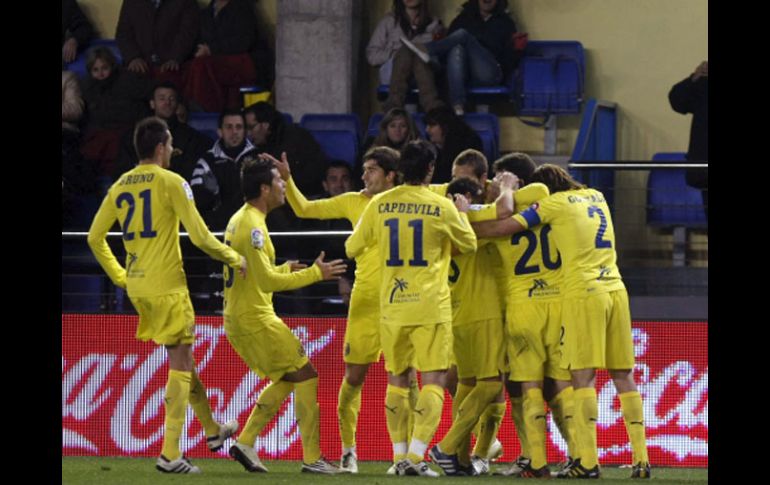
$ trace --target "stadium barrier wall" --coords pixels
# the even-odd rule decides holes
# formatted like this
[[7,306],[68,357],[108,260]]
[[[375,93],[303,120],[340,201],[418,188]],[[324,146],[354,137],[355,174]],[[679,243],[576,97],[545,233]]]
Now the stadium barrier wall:
[[[135,340],[136,315],[102,315],[62,314],[62,452],[64,456],[118,456],[155,457],[160,453],[163,421],[163,396],[168,367],[164,348]],[[635,321],[633,330],[637,381],[643,400],[651,462],[658,466],[708,467],[708,322],[661,322]],[[215,417],[221,421],[237,418],[242,427],[265,383],[250,371],[228,344],[220,317],[198,316],[194,352],[199,375],[206,386]],[[338,388],[345,371],[342,359],[345,318],[288,317],[285,321],[302,342],[319,373],[319,398],[321,417],[321,445],[324,455],[335,460],[341,453],[336,410]],[[372,366],[363,391],[357,447],[360,460],[391,460],[391,449],[383,412],[386,377],[382,360]],[[631,452],[614,387],[603,370],[597,378],[599,412],[598,429],[599,456],[603,464],[630,464]],[[262,458],[301,460],[301,445],[295,420],[292,394],[255,443]],[[187,424],[180,443],[184,452],[192,458],[214,456],[206,447],[202,429],[188,407]],[[520,452],[508,408],[499,435],[505,451],[502,461],[513,461]],[[560,437],[549,412],[547,450],[549,463],[559,462],[565,458],[566,444]],[[442,438],[450,426],[451,400],[447,395],[443,417],[435,439]],[[215,456],[226,457],[229,444]]]

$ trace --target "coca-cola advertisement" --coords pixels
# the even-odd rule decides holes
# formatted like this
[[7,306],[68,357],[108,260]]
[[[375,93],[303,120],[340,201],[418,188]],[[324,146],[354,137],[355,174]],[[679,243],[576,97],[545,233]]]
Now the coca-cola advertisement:
[[[134,456],[151,457],[160,454],[164,419],[163,396],[168,368],[165,349],[150,342],[143,343],[133,339],[138,317],[129,315],[95,315],[63,314],[62,319],[62,447],[64,455]],[[635,373],[644,404],[648,446],[652,463],[659,466],[708,467],[708,335],[706,322],[634,322],[634,343],[637,362]],[[250,371],[229,345],[225,336],[221,317],[197,317],[195,355],[196,369],[207,390],[214,416],[221,422],[237,418],[242,427],[266,382]],[[336,407],[339,385],[344,374],[343,353],[345,318],[285,318],[286,323],[300,339],[319,374],[319,400],[321,411],[321,443],[323,455],[333,458],[340,456],[340,445]],[[383,411],[386,377],[382,361],[371,367],[363,392],[357,440],[359,460],[391,460],[391,449]],[[604,371],[600,371],[597,380],[599,419],[597,424],[600,459],[605,464],[630,464],[631,452],[614,386]],[[299,460],[303,456],[291,394],[254,445],[263,458]],[[181,440],[181,448],[189,457],[227,457],[227,446],[216,455],[207,449],[202,428],[188,408],[187,425]],[[514,461],[520,449],[508,411],[498,434],[505,451],[502,461]],[[549,415],[548,461],[559,462],[565,458],[566,446]],[[441,439],[451,424],[451,398],[447,397],[442,420],[435,439]]]

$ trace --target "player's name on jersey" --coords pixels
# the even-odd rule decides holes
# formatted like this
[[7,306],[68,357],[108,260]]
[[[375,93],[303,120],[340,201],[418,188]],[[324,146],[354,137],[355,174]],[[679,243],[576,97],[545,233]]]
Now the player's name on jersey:
[[397,213],[416,214],[440,217],[440,210],[439,206],[428,204],[407,203],[397,202],[384,202],[379,204],[378,209],[378,213]]
[[127,175],[120,179],[119,185],[124,185],[140,183],[148,183],[152,181],[155,174],[151,173],[142,174]]
[[592,194],[592,195],[583,196],[579,195],[572,195],[568,196],[568,203],[575,203],[598,202],[605,202],[604,197],[600,195],[596,195]]

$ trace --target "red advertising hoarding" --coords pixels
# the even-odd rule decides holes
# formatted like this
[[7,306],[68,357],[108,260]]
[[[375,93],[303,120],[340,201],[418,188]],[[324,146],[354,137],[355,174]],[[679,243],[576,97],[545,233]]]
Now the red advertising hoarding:
[[[164,411],[163,395],[168,368],[164,348],[134,340],[137,317],[128,315],[89,315],[63,314],[62,319],[62,448],[64,456],[86,455],[154,457],[160,454]],[[636,375],[643,401],[651,462],[659,466],[708,466],[708,335],[706,322],[634,322],[634,340],[637,362]],[[265,383],[247,368],[226,340],[221,317],[197,317],[195,355],[197,370],[207,390],[215,417],[222,422],[237,417],[242,427]],[[345,318],[286,318],[286,322],[299,337],[319,373],[319,400],[321,411],[321,444],[324,455],[334,460],[341,454],[336,409],[338,388],[345,371],[342,359]],[[383,409],[386,378],[382,361],[372,366],[364,388],[357,443],[359,460],[390,460],[391,450]],[[603,464],[626,464],[631,462],[631,452],[614,387],[604,371],[597,378],[599,411],[598,442]],[[301,460],[301,447],[291,396],[257,440],[256,447],[263,458]],[[214,456],[206,447],[202,429],[188,408],[187,426],[181,440],[183,451],[192,458]],[[499,434],[505,450],[503,461],[512,461],[518,455],[519,447],[508,411]],[[549,415],[548,461],[557,463],[565,457],[566,447]],[[451,398],[447,397],[436,439],[441,439],[450,426]],[[227,446],[217,455],[227,457]]]

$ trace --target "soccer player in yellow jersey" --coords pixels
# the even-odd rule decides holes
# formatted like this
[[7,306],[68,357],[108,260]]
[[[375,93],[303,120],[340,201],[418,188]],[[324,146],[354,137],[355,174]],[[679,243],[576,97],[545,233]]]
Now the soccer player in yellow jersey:
[[[464,213],[468,208],[468,201],[458,194],[455,203],[430,191],[427,187],[434,169],[436,156],[434,148],[425,140],[414,140],[402,150],[399,166],[405,184],[376,195],[366,208],[352,234],[345,243],[348,257],[357,257],[373,244],[377,243],[380,274],[381,341],[389,383],[386,393],[386,421],[393,445],[397,474],[438,476],[424,461],[424,455],[440,421],[444,396],[444,377],[448,368],[451,343],[451,304],[447,280],[452,247],[463,253],[476,250],[476,238]],[[408,447],[406,424],[409,411],[408,399],[409,369],[412,364],[422,373],[422,386],[417,403],[413,435]]]
[[602,193],[579,184],[564,170],[557,166],[546,164],[535,170],[532,181],[544,183],[552,194],[509,220],[497,222],[502,233],[514,234],[542,224],[550,224],[552,237],[561,254],[564,272],[562,314],[562,367],[570,370],[574,388],[575,430],[578,452],[572,464],[556,475],[561,478],[594,478],[600,475],[596,437],[596,424],[598,408],[595,386],[596,368],[607,368],[617,390],[633,454],[632,478],[650,478],[650,468],[645,436],[642,401],[633,378],[634,354],[628,296],[616,264],[614,229],[609,208]]
[[346,270],[346,265],[340,260],[323,262],[323,251],[310,268],[291,260],[280,266],[275,266],[275,250],[268,233],[265,221],[268,213],[285,203],[285,184],[269,157],[261,154],[260,159],[245,161],[241,170],[241,188],[246,202],[230,219],[225,234],[225,242],[246,256],[248,267],[247,279],[236,279],[226,267],[224,297],[224,329],[229,342],[249,367],[262,378],[269,378],[272,382],[261,393],[242,431],[228,452],[250,472],[267,472],[253,447],[257,437],[273,417],[289,393],[295,391],[295,410],[302,440],[303,454],[302,472],[332,474],[340,471],[321,456],[319,412],[317,401],[318,374],[308,358],[299,340],[275,313],[272,302],[273,292],[299,288],[323,280],[335,279]]
[[[216,239],[208,230],[195,206],[191,189],[184,179],[167,169],[173,152],[172,137],[165,122],[156,116],[139,121],[134,132],[134,145],[140,160],[139,165],[122,175],[110,188],[93,220],[88,236],[88,243],[96,258],[115,285],[125,289],[139,316],[136,338],[143,341],[151,340],[166,347],[169,359],[169,371],[164,400],[166,414],[161,455],[155,464],[158,471],[174,473],[200,473],[200,469],[190,463],[180,450],[179,440],[184,427],[187,404],[191,404],[207,435],[207,446],[214,451],[220,449],[226,439],[238,429],[237,419],[221,425],[214,420],[204,387],[196,372],[192,353],[195,319],[186,283],[179,244],[179,225],[181,221],[194,244],[212,257],[245,274],[246,266],[242,256]],[[122,267],[108,246],[105,236],[117,218],[122,228],[124,245],[127,255],[126,268]]]
[[[377,245],[373,244],[364,250],[356,259],[356,277],[351,296],[348,319],[345,334],[344,352],[345,374],[339,390],[338,405],[339,426],[343,449],[339,469],[352,473],[358,473],[355,435],[361,404],[362,387],[370,365],[378,361],[381,353],[379,329],[380,323],[379,290],[380,284]],[[372,197],[395,186],[397,178],[397,166],[400,154],[390,147],[373,147],[364,155],[363,172],[362,178],[365,188],[359,192],[348,192],[326,199],[308,201],[296,185],[291,175],[290,165],[284,153],[280,161],[269,156],[286,182],[286,197],[296,215],[301,218],[335,219],[346,218],[354,227]]]

